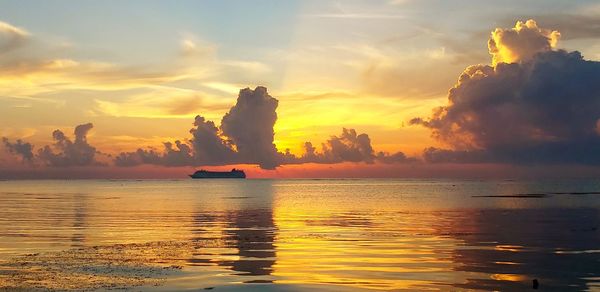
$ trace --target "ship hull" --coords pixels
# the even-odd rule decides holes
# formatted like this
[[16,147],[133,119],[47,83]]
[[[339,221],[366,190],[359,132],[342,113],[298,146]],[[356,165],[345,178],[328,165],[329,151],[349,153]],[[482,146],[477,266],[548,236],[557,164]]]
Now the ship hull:
[[245,179],[246,177],[245,173],[241,172],[202,172],[200,173],[195,173],[191,175],[188,175],[193,179]]

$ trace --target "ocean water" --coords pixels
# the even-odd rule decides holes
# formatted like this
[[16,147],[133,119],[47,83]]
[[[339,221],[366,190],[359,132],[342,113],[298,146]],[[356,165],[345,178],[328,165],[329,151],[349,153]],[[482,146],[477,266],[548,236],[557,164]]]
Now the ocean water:
[[[107,289],[107,279],[122,279],[114,287],[137,290],[288,290],[324,289],[332,291],[370,289],[393,290],[482,290],[519,291],[532,289],[532,280],[537,279],[541,291],[565,291],[600,290],[600,180],[520,181],[351,179],[345,180],[250,180],[146,180],[0,181],[0,288]],[[31,275],[41,266],[57,283],[43,282]],[[138,275],[138,266],[162,266],[165,272]],[[11,280],[18,272],[24,280]],[[152,277],[159,279],[155,283],[144,280]]]

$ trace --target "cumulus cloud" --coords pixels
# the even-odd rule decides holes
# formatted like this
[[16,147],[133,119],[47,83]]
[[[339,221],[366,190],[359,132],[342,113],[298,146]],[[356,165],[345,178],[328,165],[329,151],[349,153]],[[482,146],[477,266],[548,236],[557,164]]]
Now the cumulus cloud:
[[429,119],[415,118],[410,123],[424,125],[432,130],[432,135],[453,149],[428,148],[423,155],[426,160],[434,162],[480,162],[539,163],[567,163],[600,164],[600,156],[597,151],[600,146],[597,125],[600,113],[600,62],[585,60],[580,53],[553,49],[559,36],[559,32],[538,28],[535,22],[530,20],[525,23],[519,22],[515,28],[506,30],[497,29],[493,32],[490,47],[493,65],[476,65],[468,67],[460,76],[458,82],[448,93],[448,105],[436,109]]
[[24,162],[32,163],[34,157],[33,150],[33,146],[31,143],[25,142],[19,139],[12,143],[9,139],[4,137],[2,141],[7,151],[12,154],[20,156]]
[[218,129],[214,122],[206,120],[201,116],[196,116],[194,124],[195,128],[191,129],[190,132],[193,137],[191,141],[194,151],[195,159],[194,163],[208,165],[221,164],[225,164],[234,162],[234,151],[232,148],[231,141],[221,137]]
[[332,136],[322,144],[320,153],[311,142],[305,142],[304,147],[304,154],[298,160],[299,163],[330,163],[353,162],[361,162],[370,164],[377,161],[388,164],[395,163],[402,163],[415,161],[415,158],[409,158],[402,152],[391,154],[384,152],[379,152],[375,153],[368,135],[364,133],[358,134],[355,129],[349,129],[343,128],[341,136]]
[[87,140],[87,136],[89,132],[93,127],[93,123],[89,123],[85,124],[79,125],[74,129],[75,140],[73,141],[66,136],[61,130],[55,130],[53,133],[53,138],[55,142],[52,146],[47,145],[38,150],[38,158],[47,166],[65,167],[72,166],[83,166],[96,165],[100,164],[95,158],[96,153],[96,148],[90,145]]
[[278,165],[278,154],[274,142],[274,132],[273,128],[277,119],[277,115],[276,111],[278,104],[278,100],[269,95],[266,88],[260,86],[253,90],[247,88],[240,91],[236,104],[230,110],[222,119],[221,126],[224,135],[230,138],[236,147],[237,151],[238,160],[243,163],[258,163],[262,168],[271,169]]
[[335,163],[347,161],[354,162],[360,162],[373,163],[375,157],[369,136],[366,134],[357,134],[354,129],[348,129],[344,128],[340,136],[332,136],[327,141],[322,144],[322,153],[316,153],[314,148],[310,142],[305,143],[305,147],[306,153],[304,157],[308,162],[327,163]]
[[529,19],[526,22],[518,21],[514,28],[506,29],[498,28],[491,33],[491,37],[488,42],[489,51],[492,56],[492,62],[494,65],[500,63],[511,63],[524,61],[528,61],[538,53],[550,51],[555,48],[560,36],[559,31],[539,28],[534,20]]

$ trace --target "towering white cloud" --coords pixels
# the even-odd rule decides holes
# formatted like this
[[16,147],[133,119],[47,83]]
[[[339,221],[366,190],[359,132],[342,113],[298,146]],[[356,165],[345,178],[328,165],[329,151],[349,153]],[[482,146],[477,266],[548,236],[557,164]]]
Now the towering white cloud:
[[512,63],[532,60],[535,54],[550,51],[557,46],[560,35],[559,31],[539,28],[534,20],[526,20],[526,22],[518,21],[514,28],[505,29],[497,28],[491,33],[491,37],[488,42],[488,47],[489,51],[492,56],[492,64],[505,63]]

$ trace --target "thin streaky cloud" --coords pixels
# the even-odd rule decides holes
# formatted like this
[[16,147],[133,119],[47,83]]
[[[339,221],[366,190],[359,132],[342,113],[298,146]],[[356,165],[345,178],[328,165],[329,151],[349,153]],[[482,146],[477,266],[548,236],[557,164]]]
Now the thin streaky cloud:
[[11,96],[0,96],[0,99],[6,99],[21,100],[25,100],[38,102],[49,103],[58,104],[62,104],[65,102],[64,101],[46,98],[37,97],[25,96],[20,96],[15,95]]

